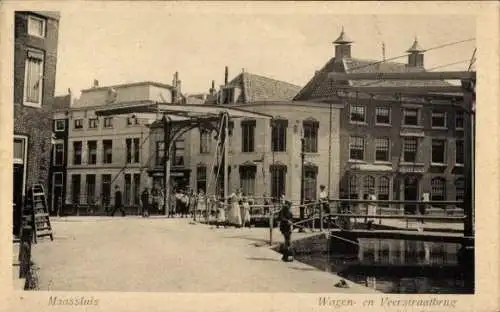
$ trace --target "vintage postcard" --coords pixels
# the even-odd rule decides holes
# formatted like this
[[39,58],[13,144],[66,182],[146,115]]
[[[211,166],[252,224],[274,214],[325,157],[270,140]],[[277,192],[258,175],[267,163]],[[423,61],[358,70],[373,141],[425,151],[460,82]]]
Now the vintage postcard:
[[146,2],[96,1],[46,2],[8,1],[1,3],[2,163],[2,305],[9,311],[196,311],[311,311],[498,311],[498,161],[499,5],[494,2]]

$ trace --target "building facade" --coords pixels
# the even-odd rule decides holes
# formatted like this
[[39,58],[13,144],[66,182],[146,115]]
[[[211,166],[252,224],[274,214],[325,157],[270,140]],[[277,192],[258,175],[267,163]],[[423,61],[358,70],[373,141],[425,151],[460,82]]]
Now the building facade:
[[[329,164],[329,140],[331,140],[332,159],[338,160],[340,112],[337,104],[311,103],[291,100],[301,88],[281,81],[245,72],[243,72],[222,86],[217,93],[212,86],[208,103],[234,107],[275,116],[275,121],[234,118],[229,123],[229,157],[227,161],[229,180],[229,193],[241,189],[244,194],[257,197],[270,196],[277,198],[282,194],[294,201],[300,201],[301,173],[301,137],[305,142],[304,182],[305,199],[316,199],[320,184],[331,185],[331,194],[337,194],[339,170],[338,162],[333,161]],[[198,191],[222,195],[223,187],[223,171],[217,169],[216,152],[216,132],[203,129],[195,129],[188,132],[184,142],[184,167],[189,170],[189,186]],[[330,112],[332,120],[330,133]],[[332,174],[328,174],[329,166]]]
[[42,183],[47,191],[50,162],[52,128],[51,121],[51,110],[54,100],[58,40],[59,14],[54,12],[39,12],[15,11],[14,86],[14,133],[13,142],[14,146],[13,167],[13,232],[18,235],[22,208],[24,204],[24,197],[28,188],[35,183]]
[[[421,96],[403,97],[396,94],[389,95],[354,93],[344,97],[342,88],[332,87],[333,83],[328,77],[328,73],[333,72],[345,73],[418,72],[425,71],[423,50],[416,39],[409,50],[407,63],[382,62],[358,59],[351,56],[351,42],[343,31],[335,43],[335,55],[308,83],[294,99],[298,101],[332,101],[341,104],[340,121],[340,182],[339,186],[341,195],[353,199],[364,199],[369,192],[374,192],[379,200],[420,200],[424,194],[428,194],[430,200],[462,200],[464,195],[464,178],[463,174],[464,152],[464,121],[467,117],[460,107],[464,97],[459,94],[451,95],[446,99],[438,100]],[[336,81],[335,86],[339,85],[380,87],[429,86],[450,86],[446,81],[420,81],[416,80],[404,81],[356,81]],[[414,211],[415,206],[405,205],[406,210]]]
[[144,82],[102,87],[96,81],[94,87],[82,91],[81,97],[74,104],[68,112],[69,127],[68,136],[68,157],[66,187],[66,204],[70,206],[75,204],[88,205],[111,206],[114,202],[114,193],[117,186],[122,191],[124,206],[134,210],[140,205],[140,193],[146,186],[150,186],[147,170],[155,159],[149,154],[150,139],[149,120],[135,115],[127,116],[123,115],[100,117],[95,115],[96,108],[102,108],[111,103],[128,104],[163,102],[172,102],[172,86],[154,82]]

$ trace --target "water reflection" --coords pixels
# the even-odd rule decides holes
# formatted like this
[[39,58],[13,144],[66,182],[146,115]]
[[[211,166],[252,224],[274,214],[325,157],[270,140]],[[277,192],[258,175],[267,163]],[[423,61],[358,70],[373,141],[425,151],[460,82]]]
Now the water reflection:
[[345,241],[333,239],[328,246],[328,252],[310,255],[298,255],[297,259],[327,271],[335,273],[349,280],[386,293],[473,293],[472,287],[466,283],[463,272],[463,267],[459,266],[457,255],[461,247],[459,244],[416,241],[368,239],[359,239],[359,245],[351,244],[347,247]]

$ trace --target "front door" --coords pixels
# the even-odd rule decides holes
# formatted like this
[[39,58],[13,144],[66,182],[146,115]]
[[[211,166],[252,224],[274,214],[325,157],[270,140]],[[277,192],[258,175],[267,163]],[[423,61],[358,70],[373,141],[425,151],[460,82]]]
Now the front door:
[[[404,200],[407,201],[417,201],[418,199],[418,186],[419,182],[418,177],[417,177],[413,175],[405,177],[404,182]],[[417,205],[415,204],[405,204],[405,213],[410,214],[415,214],[416,212]]]
[[13,212],[13,235],[19,235],[20,231],[23,202],[24,166],[19,164],[14,164],[13,169],[13,205],[14,203]]

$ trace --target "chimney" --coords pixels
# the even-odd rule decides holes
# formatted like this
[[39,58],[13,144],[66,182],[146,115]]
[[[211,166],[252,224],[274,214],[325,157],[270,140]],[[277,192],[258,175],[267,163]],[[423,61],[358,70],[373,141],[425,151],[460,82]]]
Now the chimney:
[[181,96],[182,92],[181,89],[181,85],[182,81],[181,80],[177,80],[177,85],[176,87],[178,96]]
[[224,85],[227,85],[228,83],[228,66],[225,66],[225,72]]
[[209,89],[209,93],[210,95],[214,95],[215,93],[215,82],[216,81],[212,80],[211,88]]
[[94,79],[93,84],[93,88],[98,88],[99,86],[99,81],[96,79]]
[[342,61],[342,59],[347,58],[351,58],[351,43],[354,42],[350,40],[345,33],[344,28],[343,26],[342,29],[340,36],[332,43],[335,45],[335,61]]
[[424,56],[423,52],[426,51],[419,45],[417,37],[415,37],[413,44],[406,52],[409,53],[408,58],[408,67],[423,67],[424,65]]

